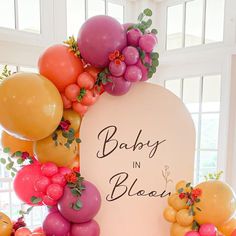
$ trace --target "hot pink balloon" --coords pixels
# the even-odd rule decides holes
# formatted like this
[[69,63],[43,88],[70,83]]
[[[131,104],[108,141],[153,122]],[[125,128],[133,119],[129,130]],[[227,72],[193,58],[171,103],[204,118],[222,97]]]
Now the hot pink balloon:
[[78,45],[81,55],[86,62],[96,67],[104,67],[108,66],[109,62],[109,54],[117,50],[122,51],[127,44],[127,40],[126,33],[122,25],[115,19],[109,16],[94,16],[86,21],[82,26],[79,33],[78,40]]
[[[141,81],[145,81],[148,80],[148,69],[142,62],[140,58],[138,62],[136,65],[141,69],[142,73],[142,77]],[[152,62],[150,56],[147,54],[144,59],[144,63],[148,63],[150,66]]]
[[132,29],[128,31],[127,34],[127,41],[128,45],[137,47],[138,45],[139,47],[139,41],[142,35],[143,35],[141,31],[138,29]]
[[109,70],[112,75],[118,77],[123,75],[126,69],[126,64],[123,62],[122,62],[119,64],[117,64],[113,61],[111,61],[109,65]]
[[[83,183],[86,189],[83,192],[81,197],[79,198],[75,196],[71,193],[71,189],[66,186],[64,189],[64,193],[62,198],[60,199],[58,203],[58,207],[60,212],[67,220],[72,222],[75,223],[82,223],[90,221],[97,213],[99,211],[101,203],[101,197],[99,192],[95,186],[91,183],[87,181],[84,181]],[[82,208],[79,210],[74,210],[71,206],[71,204],[75,203],[78,199],[80,200],[82,204]]]
[[128,65],[133,65],[137,63],[139,59],[139,53],[137,49],[136,48],[132,46],[129,46],[125,48],[124,49],[122,52],[123,56],[124,54],[125,59],[125,63]]
[[53,213],[49,213],[45,219],[43,223],[43,229],[46,235],[49,236],[63,236],[67,235],[70,231],[70,222],[68,222],[59,212],[55,212]]
[[109,82],[105,85],[104,86],[105,91],[112,95],[116,96],[120,96],[125,94],[130,90],[132,83],[130,81],[126,81],[123,77],[119,77],[109,76],[109,77],[112,81],[113,82]]
[[205,224],[201,225],[201,226],[199,230],[200,235],[203,236],[216,236],[217,231],[215,225],[211,224]]
[[126,80],[131,82],[135,82],[140,81],[142,77],[142,73],[141,69],[138,66],[134,65],[130,65],[132,66],[128,66],[125,73],[124,78]]
[[142,36],[139,41],[139,47],[144,51],[148,53],[151,53],[155,47],[157,43],[157,37],[152,34],[146,34]]
[[196,231],[191,231],[187,233],[186,232],[185,236],[202,236]]
[[71,236],[99,236],[100,234],[100,228],[98,224],[95,220],[91,220],[91,221],[85,223],[79,224],[73,224],[71,228]]

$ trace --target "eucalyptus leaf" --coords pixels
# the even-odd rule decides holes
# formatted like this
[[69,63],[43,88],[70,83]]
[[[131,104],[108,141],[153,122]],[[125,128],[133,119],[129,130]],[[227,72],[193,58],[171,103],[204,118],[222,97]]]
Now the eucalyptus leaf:
[[16,157],[21,157],[22,156],[22,152],[20,151],[16,151],[15,154]]
[[158,31],[156,29],[152,29],[151,32],[151,33],[156,35],[157,33],[158,35]]
[[145,9],[143,13],[147,16],[152,16],[152,10],[148,8],[146,9]]
[[5,147],[3,150],[4,153],[9,153],[10,152],[10,148],[9,147]]
[[3,158],[1,158],[0,161],[2,164],[6,164],[6,160]]
[[34,196],[32,196],[30,200],[32,204],[37,204],[42,201],[42,199]]
[[142,21],[145,15],[143,14],[145,13],[140,13],[140,15],[138,17],[138,21]]

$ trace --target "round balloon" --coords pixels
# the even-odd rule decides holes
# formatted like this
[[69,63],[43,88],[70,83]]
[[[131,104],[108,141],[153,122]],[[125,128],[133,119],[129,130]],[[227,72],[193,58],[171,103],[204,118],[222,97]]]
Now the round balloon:
[[0,235],[3,236],[10,236],[12,232],[13,226],[11,221],[9,217],[2,212],[0,212]]
[[32,234],[32,233],[29,229],[25,227],[20,227],[22,228],[17,229],[14,235],[15,236],[31,236]]
[[16,73],[4,80],[0,85],[0,124],[6,131],[16,137],[32,141],[42,139],[51,134],[57,127],[61,119],[63,110],[63,106],[60,94],[54,85],[44,77],[38,74],[30,73]]
[[57,131],[58,136],[57,139],[58,145],[56,145],[54,140],[53,140],[51,136],[50,136],[46,138],[35,142],[34,145],[34,152],[36,156],[40,163],[52,162],[53,163],[60,167],[65,166],[70,166],[74,160],[74,159],[78,152],[78,146],[75,140],[72,142],[69,148],[65,146],[67,139],[63,136],[61,131]]
[[[233,191],[228,184],[219,181],[208,181],[200,184],[195,187],[202,190],[202,194],[199,202],[195,203],[195,208],[196,206],[195,213],[196,211],[195,220],[200,224],[206,224],[208,223],[216,225],[214,226],[219,226],[231,219],[236,209],[236,199]],[[201,209],[201,211],[197,210],[197,207]]]
[[34,197],[41,198],[42,200],[42,193],[36,191],[34,186],[35,182],[41,178],[42,174],[40,165],[36,164],[30,164],[32,165],[27,165],[22,168],[15,176],[13,186],[14,186],[14,190],[19,199],[25,203],[29,204],[30,205],[42,205],[42,203],[40,202],[35,204],[31,202],[31,198]]
[[91,220],[91,221],[85,223],[77,224],[73,224],[71,228],[71,236],[99,236],[100,234],[100,229],[98,224],[95,220]]
[[232,218],[231,220],[218,227],[218,230],[224,234],[226,236],[231,236],[231,234],[232,234],[235,229],[236,231],[236,218]]
[[78,131],[80,127],[81,122],[81,118],[79,114],[71,109],[67,109],[69,110],[64,110],[63,115],[64,120],[66,120],[70,121],[70,124],[71,122],[70,128],[72,128],[76,131]]
[[170,236],[185,236],[185,234],[192,230],[192,227],[191,226],[185,227],[181,226],[177,223],[174,223],[173,225],[172,223]]
[[50,47],[43,53],[39,59],[38,65],[40,73],[53,82],[60,92],[63,92],[66,86],[71,85],[69,84],[75,83],[79,74],[83,72],[83,64],[81,60],[81,59],[74,55],[74,53],[67,46],[63,45],[55,45]]
[[95,186],[91,183],[87,181],[84,181],[83,184],[85,186],[85,190],[82,192],[82,196],[80,198],[81,204],[82,202],[82,208],[79,210],[74,210],[71,206],[71,204],[74,204],[78,199],[78,197],[74,196],[71,192],[70,188],[66,186],[64,189],[64,194],[58,203],[58,207],[60,212],[67,220],[72,222],[75,223],[82,223],[90,221],[97,213],[99,211],[101,203],[101,197],[99,192]]
[[82,56],[85,61],[93,66],[100,67],[106,67],[109,63],[109,54],[117,50],[122,51],[127,44],[126,32],[121,24],[115,19],[109,16],[94,16],[87,20],[82,26],[79,33],[78,40],[78,46]]
[[31,141],[24,140],[18,139],[8,134],[8,133],[4,131],[3,130],[1,139],[2,147],[5,148],[9,148],[10,150],[10,154],[12,154],[18,151],[25,152],[26,152],[31,156],[33,156],[33,142]]

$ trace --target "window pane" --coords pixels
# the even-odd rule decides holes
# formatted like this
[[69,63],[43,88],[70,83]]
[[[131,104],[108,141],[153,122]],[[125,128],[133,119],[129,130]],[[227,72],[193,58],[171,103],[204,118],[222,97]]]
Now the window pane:
[[203,96],[202,111],[206,112],[215,111],[219,111],[220,109],[220,105],[221,87],[221,76],[219,75],[215,75],[213,76],[205,76],[203,82]]
[[34,33],[40,33],[40,0],[18,0],[18,20],[19,30],[21,30]]
[[0,7],[1,11],[0,18],[0,27],[4,27],[8,28],[15,29],[15,21],[14,4],[14,0],[0,0]]
[[192,114],[192,117],[194,124],[196,135],[196,139],[195,143],[196,141],[195,148],[199,147],[198,146],[198,133],[199,133],[198,129],[199,119],[199,115],[197,114]]
[[218,145],[218,139],[219,121],[219,114],[204,114],[202,115],[201,130],[201,141],[200,148],[203,149],[217,149]]
[[167,50],[181,48],[182,46],[182,37],[183,19],[183,6],[184,5],[180,4],[179,5],[168,7],[167,18]]
[[193,77],[195,78],[190,78],[184,79],[183,88],[183,101],[187,107],[190,112],[199,112],[199,100],[200,82],[201,78],[199,77]]
[[108,15],[113,17],[117,19],[120,23],[123,23],[124,12],[123,5],[116,4],[108,2]]
[[181,80],[179,79],[175,80],[169,80],[165,82],[165,87],[168,89],[177,96],[180,97],[181,97]]
[[217,152],[215,151],[201,151],[200,154],[200,169],[207,168],[216,168],[217,166]]
[[206,13],[206,26],[205,39],[205,43],[211,43],[216,42],[223,41],[224,18],[224,4],[225,0],[207,0]]
[[38,69],[37,68],[29,67],[21,67],[23,66],[19,67],[19,71],[23,72],[27,72],[38,73]]
[[67,0],[67,35],[70,36],[75,35],[73,36],[77,37],[80,27],[81,27],[85,20],[85,0]]
[[6,215],[10,216],[10,206],[9,197],[9,193],[7,192],[1,192],[0,195],[0,211],[5,213]]
[[186,3],[186,24],[185,41],[185,45],[186,47],[191,46],[198,45],[202,43],[202,29],[203,9],[203,0],[195,0]]
[[104,15],[105,13],[105,1],[103,0],[88,0],[88,17],[91,17],[97,15]]

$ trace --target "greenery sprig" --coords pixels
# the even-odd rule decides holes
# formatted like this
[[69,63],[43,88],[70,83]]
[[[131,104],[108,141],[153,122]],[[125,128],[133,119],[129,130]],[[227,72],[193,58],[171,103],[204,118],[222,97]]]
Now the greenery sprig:
[[9,70],[7,65],[5,65],[0,75],[0,83],[2,81],[11,75],[12,75],[12,74],[11,70]]
[[81,56],[80,52],[78,48],[78,44],[74,36],[70,36],[69,39],[64,41],[63,43],[69,46],[70,49],[73,53],[74,51],[75,56],[80,57],[81,57]]
[[105,68],[104,70],[99,73],[96,81],[95,84],[96,85],[99,87],[101,87],[103,85],[107,84],[108,82],[112,82],[112,80],[108,77],[110,74],[110,72],[108,68]]
[[223,173],[223,171],[218,171],[220,172],[212,173],[214,174],[210,173],[208,175],[204,176],[205,180],[205,181],[214,180],[219,180],[221,177]]

